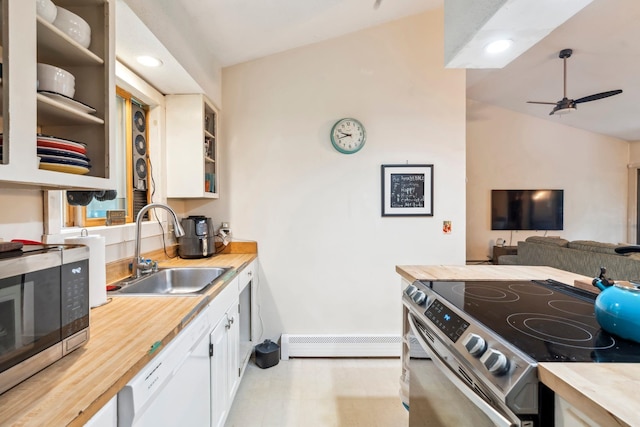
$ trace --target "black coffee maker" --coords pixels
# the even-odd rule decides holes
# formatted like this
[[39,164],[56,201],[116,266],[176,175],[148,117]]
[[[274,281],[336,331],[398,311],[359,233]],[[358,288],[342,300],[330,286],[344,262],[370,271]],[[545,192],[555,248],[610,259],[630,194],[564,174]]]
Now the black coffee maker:
[[215,234],[212,219],[202,216],[190,216],[181,220],[181,224],[185,232],[184,236],[178,238],[178,253],[181,258],[191,259],[198,258],[203,258],[211,256],[215,254],[215,244],[214,240]]

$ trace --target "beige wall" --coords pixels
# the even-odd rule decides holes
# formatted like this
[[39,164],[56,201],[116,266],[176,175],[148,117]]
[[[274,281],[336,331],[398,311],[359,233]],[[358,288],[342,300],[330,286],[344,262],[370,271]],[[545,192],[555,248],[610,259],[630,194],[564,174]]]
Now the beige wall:
[[628,219],[627,238],[626,242],[636,244],[640,243],[640,239],[637,238],[638,214],[637,203],[638,205],[638,178],[640,167],[640,141],[632,141],[629,145],[628,186]]
[[629,163],[635,165],[636,165],[636,167],[640,166],[640,141],[633,141],[629,143]]
[[514,232],[490,230],[490,189],[564,189],[564,231],[551,231],[546,235],[559,235],[570,240],[596,240],[615,243],[627,241],[627,202],[629,143],[623,140],[592,133],[488,105],[469,101],[467,115],[467,260],[486,260],[496,239],[502,238],[513,245],[531,235],[545,235],[544,231],[526,231]]
[[[443,11],[435,11],[232,67],[223,70],[224,132],[231,165],[225,180],[229,188],[231,222],[236,238],[257,239],[261,266],[261,311],[267,329],[264,337],[275,338],[281,333],[401,333],[400,278],[395,272],[395,264],[463,263],[465,238],[464,193],[465,157],[465,71],[443,69]],[[380,168],[381,164],[434,163],[435,177],[434,217],[380,217]],[[342,155],[332,148],[329,138],[330,128],[340,118],[354,116],[368,129],[366,147],[354,155]],[[442,231],[442,220],[453,221],[453,233],[445,236]]]
[[43,231],[43,204],[42,191],[38,190],[10,189],[0,188],[0,239],[7,241],[14,239],[25,239],[39,241],[41,240]]

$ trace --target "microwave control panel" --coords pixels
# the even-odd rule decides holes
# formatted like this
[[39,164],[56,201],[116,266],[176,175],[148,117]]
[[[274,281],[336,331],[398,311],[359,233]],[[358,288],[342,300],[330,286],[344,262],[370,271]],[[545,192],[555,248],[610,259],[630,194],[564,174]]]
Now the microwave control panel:
[[89,281],[89,261],[86,259],[67,264],[63,264],[61,274],[62,338],[65,338],[89,326],[89,286],[87,285]]

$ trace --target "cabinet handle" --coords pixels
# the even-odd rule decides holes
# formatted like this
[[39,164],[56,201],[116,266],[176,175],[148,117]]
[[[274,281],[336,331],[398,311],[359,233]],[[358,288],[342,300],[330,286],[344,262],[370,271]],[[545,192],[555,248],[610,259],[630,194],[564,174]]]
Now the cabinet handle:
[[228,315],[229,314],[225,314],[225,315],[227,322],[225,325],[225,329],[227,329],[227,330],[231,328],[231,320]]

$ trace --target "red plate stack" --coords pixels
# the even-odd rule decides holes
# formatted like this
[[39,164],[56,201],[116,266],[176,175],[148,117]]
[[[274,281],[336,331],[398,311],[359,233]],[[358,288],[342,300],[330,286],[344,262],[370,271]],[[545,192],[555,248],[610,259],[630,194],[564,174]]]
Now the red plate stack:
[[40,160],[39,168],[42,169],[69,173],[78,174],[84,174],[88,173],[91,167],[90,160],[86,155],[86,144],[74,141],[56,137],[38,134],[37,137],[37,149]]

